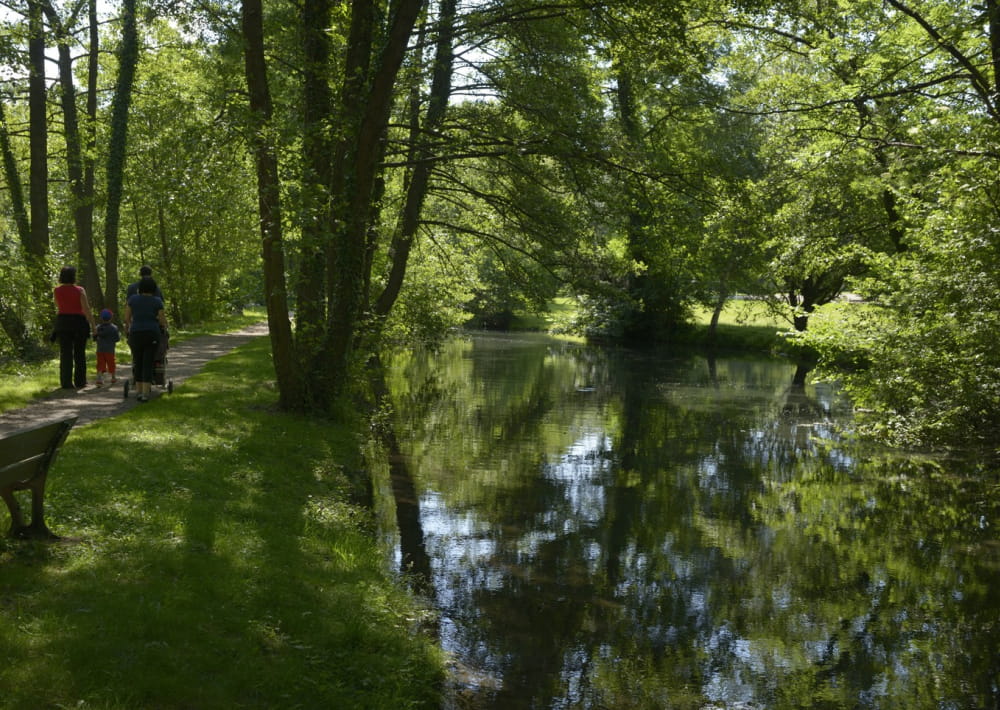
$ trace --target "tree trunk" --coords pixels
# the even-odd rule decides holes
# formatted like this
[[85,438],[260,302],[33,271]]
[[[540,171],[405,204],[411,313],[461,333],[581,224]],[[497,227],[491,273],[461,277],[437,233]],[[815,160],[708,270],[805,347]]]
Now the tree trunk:
[[[175,266],[171,257],[169,233],[163,198],[158,198],[156,202],[157,226],[157,233],[159,241],[160,260],[163,266],[163,272],[169,274],[175,274]],[[170,315],[175,325],[182,325],[184,321],[183,314],[180,310],[178,303],[184,299],[183,294],[177,294],[169,299],[167,306],[170,311]]]
[[[349,273],[359,274],[363,261],[363,246],[358,245],[358,260],[353,269],[349,266],[349,243],[352,233],[347,221],[353,207],[348,191],[350,186],[358,187],[353,170],[359,151],[359,135],[372,68],[373,40],[377,24],[375,3],[353,0],[351,4],[351,14],[343,81],[340,94],[340,113],[338,117],[341,137],[335,147],[331,174],[329,207],[331,231],[338,224],[336,231],[332,231],[326,251],[326,300],[327,304],[326,337],[316,354],[330,354],[338,349],[333,343],[341,344],[340,352],[331,361],[330,376],[334,378],[346,370],[346,358],[349,351],[348,339],[353,337],[355,323],[344,320],[346,304],[351,302],[344,284],[353,277]],[[325,399],[333,400],[339,387],[332,378]],[[361,239],[361,233],[353,233],[353,239]],[[334,323],[334,313],[342,317]],[[350,318],[357,316],[353,308]],[[359,281],[355,286],[359,290],[362,286]]]
[[454,56],[453,51],[456,0],[442,0],[440,6],[436,45],[429,102],[422,131],[417,113],[418,103],[414,101],[410,135],[411,144],[410,155],[413,167],[397,231],[393,238],[391,250],[391,266],[386,285],[375,306],[375,316],[380,319],[386,318],[397,300],[404,281],[409,256],[416,234],[424,201],[428,190],[431,171],[430,164],[431,150],[421,143],[420,133],[430,136],[439,128],[444,119],[450,95]]
[[[89,46],[87,79],[85,147],[83,161],[83,192],[90,197],[87,207],[89,211],[88,219],[93,233],[93,216],[94,215],[96,135],[98,101],[97,103],[99,69],[100,29],[97,8],[97,0],[89,0],[88,9]],[[110,250],[105,243],[104,284],[103,305],[117,312],[121,309],[118,302],[119,290],[117,248]]]
[[330,205],[332,173],[332,153],[329,131],[332,108],[332,97],[329,85],[331,51],[328,30],[331,12],[331,0],[303,0],[301,17],[303,45],[302,207],[300,261],[300,272],[296,290],[296,334],[297,350],[303,357],[300,366],[311,375],[306,385],[313,407],[321,408],[331,385],[327,380],[331,375],[323,349],[327,316],[327,301],[318,296],[326,292],[325,254],[331,239],[332,230]]
[[262,0],[242,0],[242,23],[244,40],[245,66],[251,120],[250,140],[255,160],[266,302],[273,361],[279,390],[279,406],[285,410],[302,409],[304,404],[301,370],[296,367],[295,349],[290,325],[285,276],[285,262],[283,241],[277,152],[272,142],[272,119],[273,109],[267,78],[263,34]]
[[10,141],[10,137],[6,124],[6,116],[2,101],[0,101],[0,150],[3,160],[5,181],[8,187],[15,223],[21,244],[26,250],[31,241],[31,229],[25,203],[22,183],[16,160]]
[[81,133],[78,114],[76,86],[70,47],[71,36],[49,0],[44,0],[44,9],[50,25],[57,34],[57,58],[66,150],[67,173],[73,199],[72,208],[74,219],[81,285],[86,289],[91,304],[97,309],[105,305],[94,248],[93,233],[93,191],[88,192],[84,175],[84,163]]
[[713,342],[716,336],[719,322],[721,315],[726,303],[726,296],[720,295],[715,304],[711,318],[708,333],[708,339]]
[[51,280],[46,268],[45,259],[49,253],[48,143],[47,93],[45,71],[45,39],[42,7],[37,0],[29,0],[29,134],[30,150],[29,169],[29,195],[30,231],[23,249],[35,303],[51,303],[50,292]]
[[36,0],[30,0],[29,5],[29,58],[30,66],[29,89],[30,187],[31,237],[26,249],[27,253],[39,263],[49,252],[48,178],[47,105],[45,70],[45,43],[42,5]]
[[[107,166],[107,203],[104,228],[105,268],[109,276],[109,290],[116,298],[118,262],[118,238],[126,156],[128,121],[135,74],[139,54],[136,18],[136,0],[124,0],[122,7],[123,26],[121,43],[118,50],[118,75],[111,106],[111,132],[109,142]],[[112,280],[116,288],[112,292]]]
[[[342,185],[342,194],[332,193],[333,204],[347,209],[335,212],[339,217],[330,256],[330,297],[327,320],[328,339],[324,350],[332,369],[331,389],[328,396],[331,402],[345,391],[357,333],[367,295],[364,290],[369,277],[365,272],[368,229],[372,212],[371,197],[378,169],[378,157],[391,106],[397,76],[422,4],[422,0],[402,0],[394,5],[394,12],[367,90],[358,82],[345,82],[345,106],[359,106],[359,111],[348,117],[344,169],[341,181],[334,175],[334,185]],[[360,50],[370,45],[375,20],[369,1],[355,0],[352,4],[352,38],[360,43],[349,48],[349,56],[360,56]]]

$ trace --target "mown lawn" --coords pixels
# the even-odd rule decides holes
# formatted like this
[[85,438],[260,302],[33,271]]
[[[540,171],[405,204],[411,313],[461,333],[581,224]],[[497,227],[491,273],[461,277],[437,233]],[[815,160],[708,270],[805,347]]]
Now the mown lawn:
[[51,529],[65,538],[53,544],[0,539],[0,708],[438,708],[444,658],[433,640],[416,631],[425,613],[390,572],[374,531],[372,512],[353,503],[361,470],[359,428],[277,413],[266,337],[211,364],[172,393],[120,416],[73,429],[50,475],[46,516]]

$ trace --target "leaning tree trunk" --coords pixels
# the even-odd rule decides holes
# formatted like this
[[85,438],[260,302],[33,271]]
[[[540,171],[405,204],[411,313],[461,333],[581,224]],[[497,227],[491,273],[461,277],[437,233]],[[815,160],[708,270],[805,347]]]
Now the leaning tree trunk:
[[25,203],[22,183],[15,156],[10,141],[10,137],[6,124],[6,117],[3,103],[0,101],[0,152],[2,152],[5,179],[14,216],[15,225],[22,245],[26,250],[31,241],[31,227]]
[[[31,229],[25,205],[22,184],[6,126],[6,119],[2,101],[0,101],[0,153],[2,153],[5,182],[8,188],[16,226],[21,244],[26,249],[31,240]],[[18,314],[15,308],[0,296],[0,326],[11,342],[18,356],[22,358],[27,357],[37,349],[31,338],[24,320]]]
[[[345,105],[358,107],[358,111],[348,118],[347,147],[341,180],[335,175],[333,184],[342,186],[342,191],[331,194],[331,201],[339,218],[330,255],[330,282],[325,351],[332,372],[331,387],[324,401],[331,403],[346,390],[357,335],[367,297],[364,286],[370,281],[365,271],[368,231],[372,210],[371,198],[378,171],[378,157],[381,153],[381,142],[389,116],[397,77],[422,5],[422,0],[399,0],[369,83],[363,86],[346,82]],[[355,0],[352,4],[352,22],[351,37],[371,37],[375,19],[366,0]],[[358,47],[349,47],[349,53],[357,53]]]
[[397,233],[394,237],[390,251],[392,263],[385,287],[375,305],[375,316],[381,319],[386,318],[397,300],[404,281],[409,257],[419,224],[422,209],[430,183],[430,149],[417,143],[420,139],[418,134],[433,135],[443,123],[450,95],[454,58],[454,27],[457,0],[443,0],[440,4],[436,44],[429,101],[422,129],[415,114],[411,134],[411,156],[414,167],[409,183]]

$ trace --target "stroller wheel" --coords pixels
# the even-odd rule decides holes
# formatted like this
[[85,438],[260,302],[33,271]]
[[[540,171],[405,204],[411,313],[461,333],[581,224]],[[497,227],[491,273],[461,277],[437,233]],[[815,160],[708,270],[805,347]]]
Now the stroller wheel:
[[126,399],[128,398],[130,389],[130,380],[126,379],[123,386],[123,398]]

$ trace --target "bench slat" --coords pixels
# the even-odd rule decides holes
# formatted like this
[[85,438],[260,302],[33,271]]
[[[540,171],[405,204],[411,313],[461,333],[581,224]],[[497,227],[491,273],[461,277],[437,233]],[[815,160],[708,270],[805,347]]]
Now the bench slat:
[[39,425],[17,431],[0,438],[0,465],[18,459],[25,451],[34,451],[45,447],[64,427],[69,420],[61,420]]
[[10,464],[0,467],[0,487],[7,486],[15,483],[24,482],[33,477],[38,470],[42,461],[48,454],[48,450],[43,452]]

